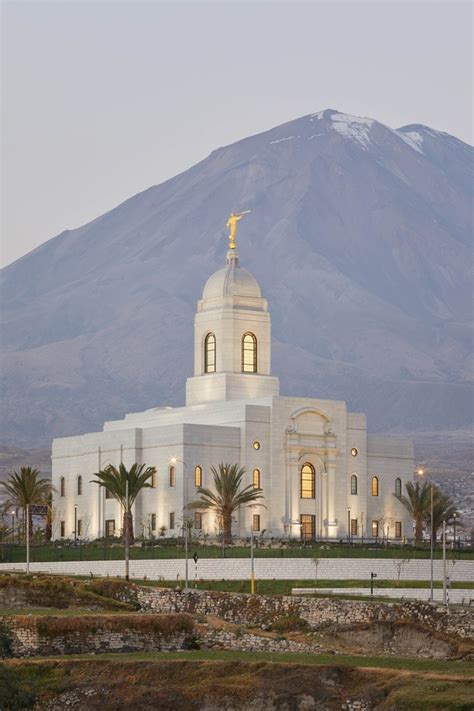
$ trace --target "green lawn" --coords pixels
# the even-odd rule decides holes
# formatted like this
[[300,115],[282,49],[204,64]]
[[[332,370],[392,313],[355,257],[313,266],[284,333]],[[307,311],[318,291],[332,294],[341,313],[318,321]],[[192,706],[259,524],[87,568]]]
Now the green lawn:
[[[296,557],[345,558],[385,558],[426,559],[430,557],[429,548],[414,548],[410,546],[399,546],[391,545],[387,548],[371,545],[320,543],[310,546],[293,546],[287,549],[277,545],[271,548],[255,548],[255,558],[292,558]],[[83,560],[87,561],[104,560],[124,560],[124,547],[118,544],[91,543],[79,547],[52,545],[31,546],[30,555],[31,562],[54,562]],[[184,558],[184,549],[182,545],[157,544],[152,546],[132,546],[130,553],[132,559],[169,559]],[[250,556],[249,547],[229,547],[224,550],[219,546],[202,545],[193,541],[190,544],[190,556],[196,551],[200,558],[213,558],[230,557],[244,558]],[[24,562],[26,558],[26,551],[24,546],[4,544],[0,546],[0,562]],[[449,560],[474,560],[474,549],[454,550],[449,549],[446,554]],[[435,551],[435,558],[442,558],[442,553],[439,549]]]
[[[320,580],[316,582],[312,580],[255,580],[255,592],[268,595],[290,595],[292,588],[319,588],[323,594],[325,588],[352,588],[357,587],[370,589],[370,580],[363,579],[361,580]],[[241,593],[250,592],[250,582],[248,579],[239,581],[197,581],[197,589]],[[404,581],[376,579],[374,586],[374,594],[383,593],[384,588],[430,589],[430,581]],[[172,581],[154,581],[137,579],[133,581],[140,585],[146,585],[156,587],[170,587],[175,588],[177,584],[176,580]],[[451,588],[462,589],[474,589],[474,582],[458,582],[452,584]],[[438,589],[442,588],[442,583],[434,580],[434,587]],[[191,578],[190,583],[191,588],[195,588],[195,583]]]
[[[386,669],[406,670],[412,672],[422,672],[446,675],[474,676],[474,664],[470,662],[406,658],[396,657],[326,654],[279,653],[257,652],[218,651],[198,651],[133,653],[117,654],[107,653],[101,654],[67,655],[67,660],[83,660],[92,659],[97,662],[114,660],[123,661],[168,661],[172,660],[213,661],[225,661],[264,662],[305,665],[323,665]],[[40,662],[66,659],[64,655],[59,657],[45,657],[37,658]]]

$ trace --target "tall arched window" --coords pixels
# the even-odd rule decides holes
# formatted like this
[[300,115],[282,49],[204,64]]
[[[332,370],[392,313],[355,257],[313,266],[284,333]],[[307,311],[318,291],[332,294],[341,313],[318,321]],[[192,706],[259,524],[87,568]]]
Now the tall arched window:
[[395,483],[395,496],[400,497],[402,494],[402,483],[400,478],[396,478]]
[[82,477],[80,474],[77,478],[77,493],[78,495],[82,495]]
[[260,489],[261,487],[261,474],[259,469],[255,468],[253,471],[253,476],[252,480],[253,488],[256,489]]
[[195,469],[194,475],[195,481],[195,487],[202,487],[202,469],[200,466],[196,466]]
[[156,478],[156,472],[155,470],[152,474],[150,482],[152,488],[156,488],[157,483]]
[[372,496],[376,498],[379,494],[379,480],[377,476],[372,477]]
[[60,479],[60,496],[63,497],[65,496],[65,479],[66,478],[62,477]]
[[351,478],[351,495],[357,495],[358,493],[358,482],[357,475],[352,473]]
[[216,373],[216,339],[214,333],[208,333],[205,338],[204,345],[204,373]]
[[300,498],[315,499],[315,471],[313,467],[310,463],[306,463],[301,467],[300,476]]
[[176,485],[176,476],[175,467],[170,465],[169,470],[169,486],[171,487],[175,487]]
[[248,332],[243,335],[242,342],[242,372],[257,373],[257,339],[253,333]]

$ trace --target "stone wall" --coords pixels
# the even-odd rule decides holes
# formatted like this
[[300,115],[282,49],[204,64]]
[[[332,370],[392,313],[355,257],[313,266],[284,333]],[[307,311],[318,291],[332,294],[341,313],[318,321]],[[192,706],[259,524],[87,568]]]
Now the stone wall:
[[[319,645],[272,637],[229,629],[216,629],[206,625],[197,625],[190,621],[190,628],[185,632],[174,632],[167,634],[144,630],[143,619],[148,616],[141,616],[138,626],[129,621],[123,629],[114,629],[113,618],[105,616],[90,618],[83,616],[76,618],[75,629],[67,628],[60,631],[56,630],[59,622],[65,618],[51,617],[40,618],[23,616],[4,618],[4,622],[10,629],[12,641],[12,654],[16,657],[21,657],[92,653],[155,652],[159,651],[168,652],[193,648],[233,650],[251,652],[259,651],[313,653],[322,650]],[[95,628],[91,629],[89,623],[93,618]]]
[[399,604],[344,600],[336,600],[328,598],[305,598],[285,596],[273,596],[251,595],[193,590],[178,592],[165,588],[138,587],[136,593],[139,604],[144,611],[167,613],[186,612],[192,614],[213,615],[237,624],[268,625],[277,618],[288,615],[298,616],[307,621],[312,629],[340,628],[378,621],[412,621],[444,634],[452,634],[464,638],[474,637],[474,609],[450,609],[448,613],[444,608],[421,602],[411,601]]
[[[194,621],[188,615],[162,616],[117,616],[95,615],[93,616],[63,617],[49,616],[42,617],[32,616],[15,616],[3,618],[3,624],[10,628],[13,656],[41,656],[92,653],[119,652],[175,651],[186,647],[186,642],[194,633]],[[162,625],[154,623],[153,618]]]

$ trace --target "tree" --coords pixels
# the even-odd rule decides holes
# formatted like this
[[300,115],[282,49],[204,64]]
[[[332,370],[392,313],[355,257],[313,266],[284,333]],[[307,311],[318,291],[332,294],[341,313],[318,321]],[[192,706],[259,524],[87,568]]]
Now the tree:
[[438,487],[434,487],[433,494],[433,524],[431,527],[431,505],[428,509],[425,515],[425,520],[427,524],[432,532],[434,542],[436,542],[437,532],[445,520],[447,525],[452,525],[454,518],[454,514],[456,514],[458,525],[460,525],[459,512],[453,500],[448,496],[442,493]]
[[27,507],[29,512],[29,537],[31,538],[33,531],[33,523],[31,506],[35,504],[47,505],[50,500],[53,489],[50,479],[41,478],[40,473],[37,469],[30,467],[21,467],[19,474],[15,471],[9,473],[8,478],[6,482],[0,482],[7,497],[4,506],[5,510],[12,507],[17,507],[23,509],[25,522]]
[[[113,498],[119,502],[123,509],[123,530],[124,538],[128,530],[128,543],[134,544],[133,517],[131,509],[138,495],[142,489],[152,487],[151,483],[148,482],[156,472],[155,467],[148,467],[144,464],[140,465],[135,462],[128,471],[122,462],[118,468],[110,464],[104,469],[94,474],[98,479],[92,481],[107,490]],[[127,481],[128,483],[128,501],[127,498]]]
[[239,469],[237,464],[220,463],[218,469],[211,467],[214,480],[215,492],[209,489],[200,487],[197,489],[200,499],[189,504],[188,508],[205,509],[214,511],[220,521],[223,532],[225,545],[231,543],[232,537],[232,515],[242,507],[254,505],[257,500],[264,498],[261,489],[254,488],[252,484],[240,490],[242,479],[245,473],[245,469]]
[[414,482],[407,482],[405,486],[406,491],[406,495],[394,495],[405,507],[414,521],[415,525],[415,540],[418,544],[422,541],[423,529],[423,524],[426,519],[426,514],[430,507],[430,490],[431,484],[425,481],[421,485],[419,481]]

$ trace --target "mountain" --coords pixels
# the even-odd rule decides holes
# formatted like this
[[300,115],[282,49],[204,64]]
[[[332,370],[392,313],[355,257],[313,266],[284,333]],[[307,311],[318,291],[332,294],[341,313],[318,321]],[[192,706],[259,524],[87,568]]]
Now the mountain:
[[470,269],[472,261],[473,148],[452,136],[418,124],[394,130],[374,120],[350,116],[330,109],[292,121],[220,149],[182,174],[137,195],[81,228],[65,231],[2,271],[2,343],[3,441],[18,446],[42,446],[54,436],[76,434],[100,428],[104,420],[157,405],[183,403],[185,378],[192,373],[193,314],[206,278],[224,263],[227,246],[225,223],[230,209],[252,209],[238,229],[240,262],[259,279],[270,306],[273,322],[273,372],[281,378],[282,393],[345,399],[352,409],[367,411],[372,431],[432,430],[467,427],[472,421],[472,299]]

